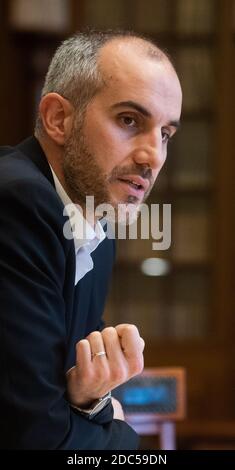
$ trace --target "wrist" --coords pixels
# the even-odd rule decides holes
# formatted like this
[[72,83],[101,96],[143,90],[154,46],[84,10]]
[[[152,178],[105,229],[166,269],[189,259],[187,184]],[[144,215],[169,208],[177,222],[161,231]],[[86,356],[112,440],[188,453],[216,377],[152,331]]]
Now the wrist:
[[107,394],[100,398],[92,402],[91,402],[87,405],[82,405],[78,406],[71,403],[70,406],[74,409],[78,411],[82,415],[91,420],[92,419],[111,402],[111,392],[108,392]]

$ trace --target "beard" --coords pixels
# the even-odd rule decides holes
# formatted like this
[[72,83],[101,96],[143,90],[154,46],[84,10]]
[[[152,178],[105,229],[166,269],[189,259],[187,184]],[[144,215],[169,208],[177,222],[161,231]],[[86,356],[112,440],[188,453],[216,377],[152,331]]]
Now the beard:
[[138,199],[132,196],[128,196],[126,201],[121,201],[115,200],[111,193],[110,188],[111,183],[116,181],[121,177],[130,174],[138,174],[144,178],[148,178],[150,182],[150,188],[146,193],[144,198],[141,202],[145,201],[149,194],[153,185],[152,178],[152,170],[142,165],[134,164],[123,167],[116,166],[109,175],[105,174],[98,162],[97,156],[89,151],[89,147],[84,134],[83,127],[83,116],[78,116],[75,121],[70,136],[66,141],[64,146],[63,167],[64,177],[68,194],[73,202],[80,205],[84,211],[88,196],[94,197],[94,209],[101,205],[106,205],[113,208],[113,211],[108,210],[105,217],[107,221],[109,218],[111,222],[121,222],[126,221],[127,224],[133,223],[138,217],[141,203]]
[[100,204],[109,202],[109,194],[107,178],[98,164],[94,155],[90,153],[83,134],[83,120],[81,118],[74,123],[71,134],[65,143],[64,148],[63,169],[65,181],[68,193],[73,202],[82,206],[86,205],[86,196],[94,196],[94,203],[95,207]]

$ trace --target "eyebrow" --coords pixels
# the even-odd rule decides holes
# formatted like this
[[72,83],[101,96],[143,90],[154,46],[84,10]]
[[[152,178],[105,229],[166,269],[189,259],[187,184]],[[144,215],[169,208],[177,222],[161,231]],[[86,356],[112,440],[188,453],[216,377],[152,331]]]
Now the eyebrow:
[[[114,109],[118,107],[129,107],[134,109],[139,112],[146,117],[151,118],[152,118],[152,114],[144,107],[138,103],[137,103],[133,101],[122,101],[124,102],[119,102],[114,104],[112,107]],[[173,120],[168,123],[169,126],[174,126],[172,127],[179,128],[180,126],[180,121],[178,120]]]

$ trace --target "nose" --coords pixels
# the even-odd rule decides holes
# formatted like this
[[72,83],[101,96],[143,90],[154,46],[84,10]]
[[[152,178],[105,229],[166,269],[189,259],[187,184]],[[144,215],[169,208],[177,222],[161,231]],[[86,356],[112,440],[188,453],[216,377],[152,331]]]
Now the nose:
[[138,164],[145,165],[149,166],[152,170],[160,170],[165,160],[165,157],[162,146],[162,138],[161,131],[157,130],[150,132],[144,135],[138,142],[137,148],[135,149],[134,156],[135,162]]

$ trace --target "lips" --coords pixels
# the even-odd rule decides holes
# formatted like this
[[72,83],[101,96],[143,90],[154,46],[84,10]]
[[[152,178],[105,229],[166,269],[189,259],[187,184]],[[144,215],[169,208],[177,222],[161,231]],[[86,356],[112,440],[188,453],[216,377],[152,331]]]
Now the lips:
[[127,175],[125,176],[117,179],[128,184],[137,190],[146,192],[148,189],[150,184],[148,180],[141,177],[142,176],[136,175]]

